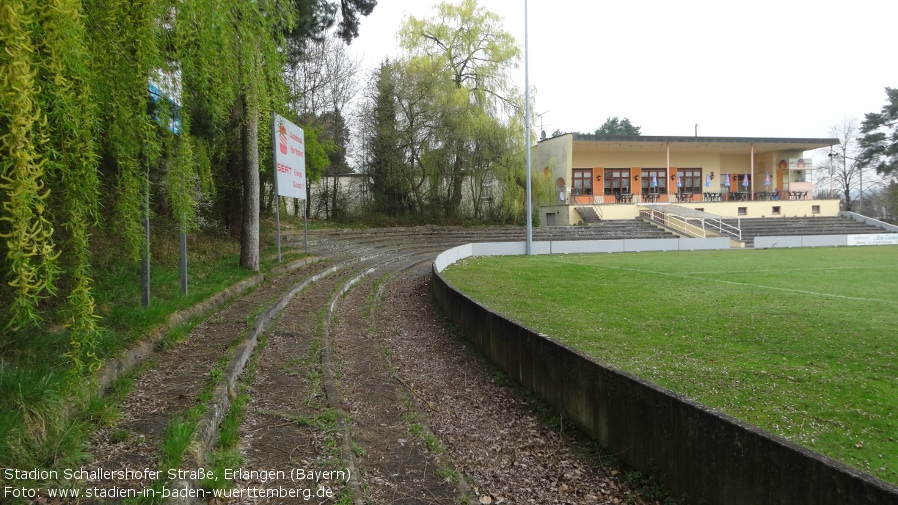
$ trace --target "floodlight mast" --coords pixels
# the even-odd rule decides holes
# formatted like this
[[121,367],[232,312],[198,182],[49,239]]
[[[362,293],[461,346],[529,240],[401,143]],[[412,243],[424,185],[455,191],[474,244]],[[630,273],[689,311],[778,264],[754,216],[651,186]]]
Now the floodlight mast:
[[531,144],[530,137],[531,133],[530,126],[529,78],[528,45],[528,23],[527,0],[524,0],[525,14],[525,46],[524,50],[525,70],[525,137],[526,159],[526,221],[527,225],[526,252],[527,255],[532,255],[532,210],[531,187]]
[[829,198],[832,199],[833,197],[833,181],[834,175],[833,158],[835,155],[833,152],[832,146],[830,146],[830,151],[828,155],[829,159],[829,173],[830,183]]

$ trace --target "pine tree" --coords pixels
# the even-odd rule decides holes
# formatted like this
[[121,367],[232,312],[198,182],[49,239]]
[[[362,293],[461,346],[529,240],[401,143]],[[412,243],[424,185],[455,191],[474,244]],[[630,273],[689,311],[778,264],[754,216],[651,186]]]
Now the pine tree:
[[882,108],[880,113],[867,113],[861,127],[862,138],[859,143],[862,151],[858,158],[862,166],[873,166],[878,173],[888,175],[898,174],[898,88],[890,88],[886,87],[888,102]]

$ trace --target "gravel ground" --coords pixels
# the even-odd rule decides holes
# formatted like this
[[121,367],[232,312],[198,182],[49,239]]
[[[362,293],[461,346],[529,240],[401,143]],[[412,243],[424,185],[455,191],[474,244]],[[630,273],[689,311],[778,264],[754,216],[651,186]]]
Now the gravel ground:
[[377,318],[377,326],[385,347],[390,350],[392,365],[399,380],[411,390],[418,411],[425,415],[430,429],[445,449],[446,454],[466,481],[480,503],[597,504],[649,503],[623,481],[620,471],[603,467],[590,442],[569,426],[550,428],[545,418],[552,417],[541,406],[482,359],[460,338],[453,334],[431,304],[428,275],[400,280],[391,284]]
[[[352,482],[317,482],[309,487],[335,490],[334,497],[289,500],[236,498],[203,500],[215,504],[261,503],[446,504],[458,503],[585,504],[653,504],[628,485],[623,473],[604,464],[613,460],[484,360],[437,312],[430,295],[431,263],[438,251],[479,238],[469,230],[436,230],[429,228],[327,233],[313,235],[310,249],[325,261],[269,281],[211,316],[194,330],[185,342],[157,354],[151,367],[141,373],[123,404],[122,420],[96,433],[91,449],[97,467],[153,468],[158,462],[159,447],[170,422],[201,400],[200,392],[246,329],[246,321],[291,287],[333,265],[342,265],[340,271],[314,282],[290,301],[256,353],[253,373],[243,378],[242,390],[250,396],[239,432],[244,469],[272,471],[302,468],[319,471],[353,468]],[[233,482],[240,488],[281,486],[285,483],[259,481],[251,475]],[[148,482],[112,482],[99,485],[149,486]],[[483,241],[499,232],[479,231]]]

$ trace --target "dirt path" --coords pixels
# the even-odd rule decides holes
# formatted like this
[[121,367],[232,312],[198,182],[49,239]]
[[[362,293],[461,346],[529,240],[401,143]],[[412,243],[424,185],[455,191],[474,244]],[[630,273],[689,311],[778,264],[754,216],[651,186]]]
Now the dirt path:
[[[469,503],[649,503],[622,483],[617,471],[603,469],[588,443],[565,426],[552,428],[551,415],[476,355],[436,313],[429,296],[430,267],[436,253],[457,244],[505,237],[508,230],[442,230],[426,228],[312,234],[308,245],[323,261],[270,280],[199,324],[186,341],[156,355],[154,367],[142,373],[124,404],[125,414],[118,424],[97,434],[92,449],[97,465],[109,468],[160,468],[163,442],[175,419],[186,419],[203,408],[213,384],[233,355],[234,345],[245,340],[250,322],[287,292],[297,291],[262,336],[230,400],[244,405],[236,433],[238,459],[226,460],[231,487],[224,498],[205,493],[202,503],[368,503],[372,504]],[[151,481],[97,482],[137,489],[152,485]],[[215,461],[202,461],[208,471]]]

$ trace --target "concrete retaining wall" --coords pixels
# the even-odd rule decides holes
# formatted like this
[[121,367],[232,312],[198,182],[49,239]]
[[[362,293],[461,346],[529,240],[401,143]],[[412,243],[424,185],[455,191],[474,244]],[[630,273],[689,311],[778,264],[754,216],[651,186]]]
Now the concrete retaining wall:
[[[692,238],[630,239],[608,240],[544,241],[535,241],[531,243],[533,255],[611,252],[634,252],[726,249],[730,249],[730,239],[723,237],[704,238]],[[526,254],[526,242],[492,242],[467,244],[445,251],[435,260],[439,271],[458,260],[472,256],[521,255]]]
[[657,476],[676,493],[686,493],[695,501],[724,505],[787,505],[898,504],[898,488],[727,416],[633,376],[611,368],[564,345],[493,312],[457,291],[439,273],[444,267],[474,252],[469,245],[442,254],[434,264],[433,289],[436,300],[451,320],[462,328],[469,340],[501,369],[559,411],[609,450],[634,467]]
[[775,236],[759,236],[754,239],[754,249],[804,247],[827,247],[873,245],[898,245],[898,233],[883,233],[881,234],[830,235]]

